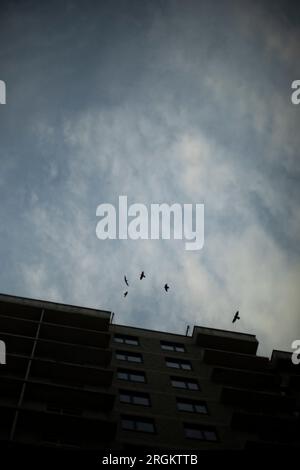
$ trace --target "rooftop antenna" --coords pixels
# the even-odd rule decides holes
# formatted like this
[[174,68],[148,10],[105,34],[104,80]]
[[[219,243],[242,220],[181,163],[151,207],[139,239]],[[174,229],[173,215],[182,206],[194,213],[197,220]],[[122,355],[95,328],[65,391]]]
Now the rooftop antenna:
[[190,327],[191,326],[187,325],[186,332],[186,336],[188,336],[189,331]]

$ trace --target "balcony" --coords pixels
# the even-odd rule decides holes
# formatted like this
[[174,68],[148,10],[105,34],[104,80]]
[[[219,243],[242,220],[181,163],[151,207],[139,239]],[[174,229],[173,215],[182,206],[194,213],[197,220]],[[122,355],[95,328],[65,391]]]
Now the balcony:
[[86,366],[40,359],[33,359],[30,372],[30,378],[34,378],[41,381],[51,380],[55,383],[68,385],[69,384],[78,387],[89,387],[93,388],[110,386],[112,382],[113,372],[111,369],[96,367]]
[[75,327],[71,327],[58,325],[54,325],[43,323],[41,327],[39,338],[43,339],[47,339],[56,341],[60,341],[66,343],[70,343],[94,347],[107,348],[109,344],[110,338],[110,334],[105,332],[101,332],[92,330],[83,330],[79,328]]
[[14,297],[2,295],[0,293],[0,316],[8,316],[17,318],[30,320],[39,321],[41,314],[41,309],[35,307],[31,305],[22,303],[22,301],[16,301]]
[[277,416],[257,413],[249,413],[241,411],[235,411],[232,416],[231,425],[232,429],[250,433],[256,433],[261,440],[271,441],[288,442],[292,443],[298,440],[300,436],[299,429],[299,419],[290,417],[285,418]]
[[34,339],[33,338],[20,335],[17,335],[8,333],[2,334],[4,333],[0,333],[1,339],[2,340],[4,341],[6,345],[6,349],[7,353],[16,354],[21,354],[25,355],[30,356],[33,348],[34,343]]
[[73,445],[82,449],[91,447],[96,448],[101,448],[101,443],[106,442],[108,445],[113,439],[116,432],[116,422],[110,419],[104,414],[101,417],[90,419],[80,416],[61,415],[54,413],[21,409],[18,419],[14,440],[18,442],[30,444],[39,442],[40,445],[49,445],[65,447]]
[[1,415],[0,424],[0,442],[3,441],[8,441],[9,439],[11,428],[12,426],[15,413],[15,409],[12,407],[10,407],[5,404],[6,405],[0,405],[0,417]]
[[265,373],[226,368],[217,367],[212,370],[211,380],[215,382],[226,385],[235,386],[241,388],[257,390],[271,390],[275,391],[280,389],[281,378],[279,375],[271,373]]
[[86,308],[52,302],[24,298],[0,294],[0,316],[3,315],[15,317],[22,319],[40,321],[42,312],[44,312],[44,318],[45,322],[69,325],[80,328],[84,328],[99,331],[108,331],[110,319],[110,312],[91,308]]
[[255,355],[258,347],[258,341],[254,335],[231,332],[232,331],[221,330],[210,328],[199,327],[195,327],[193,335],[195,335],[197,345],[203,348],[220,350],[232,352],[236,352],[246,354],[250,354]]
[[295,445],[290,445],[290,443],[280,443],[276,442],[260,441],[247,441],[245,445],[245,450],[253,450],[256,452],[259,450],[265,451],[266,450],[274,452],[278,454],[278,451],[283,452],[290,452],[297,449],[299,447]]
[[69,343],[65,343],[52,340],[39,340],[36,347],[35,354],[36,358],[52,359],[58,362],[65,362],[79,364],[91,365],[105,367],[109,365],[111,361],[112,352],[108,349],[103,349],[95,347],[92,347]]
[[3,377],[8,377],[25,378],[26,372],[28,365],[28,358],[22,356],[18,356],[9,354],[7,356],[7,362],[5,366],[0,366],[0,376]]
[[271,367],[276,370],[282,372],[289,372],[293,374],[294,375],[300,375],[300,364],[297,365],[293,364],[292,359],[292,353],[283,351],[274,350],[272,353],[271,360]]
[[17,335],[21,334],[28,337],[35,337],[37,330],[38,325],[37,322],[3,315],[0,315],[0,327],[1,339],[2,337],[2,333],[8,333]]
[[296,391],[300,391],[300,376],[298,375],[292,375],[290,378],[289,386],[294,390]]
[[0,401],[0,405],[4,406],[7,405],[13,405],[17,406],[21,394],[23,382],[22,381],[17,379],[4,377],[0,377],[0,388],[1,392]]
[[79,308],[74,307],[71,311],[49,309],[45,309],[43,320],[45,322],[53,324],[71,326],[82,329],[97,331],[108,331],[110,318],[110,313],[105,311],[100,311],[91,309]]
[[239,354],[231,352],[211,349],[205,349],[203,353],[203,362],[214,365],[224,366],[230,368],[251,370],[258,371],[264,371],[268,369],[269,363],[269,358],[245,354]]
[[77,389],[70,386],[48,382],[34,382],[32,379],[26,383],[26,385],[22,407],[26,408],[40,409],[45,410],[48,403],[59,408],[70,408],[79,409],[88,414],[91,413],[95,415],[104,411],[108,411],[112,409],[114,403],[115,397],[114,393],[106,390],[105,387],[100,387],[95,391],[84,389]]
[[226,405],[230,405],[248,410],[263,411],[267,412],[271,411],[278,412],[291,413],[295,407],[295,401],[292,397],[283,396],[278,393],[266,393],[233,388],[223,387],[221,395],[221,402]]

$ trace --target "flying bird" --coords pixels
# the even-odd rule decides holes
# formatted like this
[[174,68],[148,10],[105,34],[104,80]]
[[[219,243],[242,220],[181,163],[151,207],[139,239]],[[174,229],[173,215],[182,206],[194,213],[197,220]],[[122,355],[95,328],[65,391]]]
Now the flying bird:
[[140,275],[140,280],[141,280],[146,277],[144,273],[144,271],[142,271],[142,273]]
[[165,284],[164,287],[164,288],[167,293],[169,288],[168,284]]
[[126,276],[124,276],[124,280],[127,286],[129,286],[128,280],[127,280]]
[[240,311],[237,311],[234,316],[233,321],[232,319],[232,323],[235,323],[235,321],[240,319],[239,312]]
[[128,294],[128,291],[124,292],[124,296],[125,298]]

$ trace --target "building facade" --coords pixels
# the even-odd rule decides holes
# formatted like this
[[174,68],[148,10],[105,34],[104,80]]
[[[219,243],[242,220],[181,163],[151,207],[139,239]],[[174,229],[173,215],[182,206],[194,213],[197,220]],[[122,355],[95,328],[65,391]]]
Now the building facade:
[[182,450],[251,449],[261,447],[297,449],[300,443],[300,366],[293,365],[290,353],[274,350],[271,359],[257,355],[258,342],[256,336],[195,326],[191,335],[187,336],[112,324],[110,312],[0,295],[0,339],[6,347],[6,361],[0,365],[0,441],[2,446],[15,447],[125,451],[144,450]]

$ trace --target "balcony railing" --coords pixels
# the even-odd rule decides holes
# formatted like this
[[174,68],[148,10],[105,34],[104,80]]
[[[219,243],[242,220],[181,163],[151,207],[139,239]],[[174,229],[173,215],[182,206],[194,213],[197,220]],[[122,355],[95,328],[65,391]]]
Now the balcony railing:
[[258,371],[264,371],[268,369],[269,365],[269,358],[245,354],[241,354],[225,351],[210,349],[205,349],[203,353],[203,362],[214,365],[224,366],[230,368],[251,370]]
[[221,395],[221,402],[227,405],[231,405],[235,407],[240,407],[244,409],[262,411],[280,413],[278,412],[291,413],[295,408],[295,398],[284,396],[278,393],[266,393],[241,389],[235,388],[223,387]]
[[280,376],[274,373],[268,372],[257,372],[249,370],[234,369],[222,367],[215,367],[212,372],[211,379],[216,383],[220,383],[226,385],[236,386],[241,388],[257,390],[271,390],[275,391],[280,389],[281,380]]

